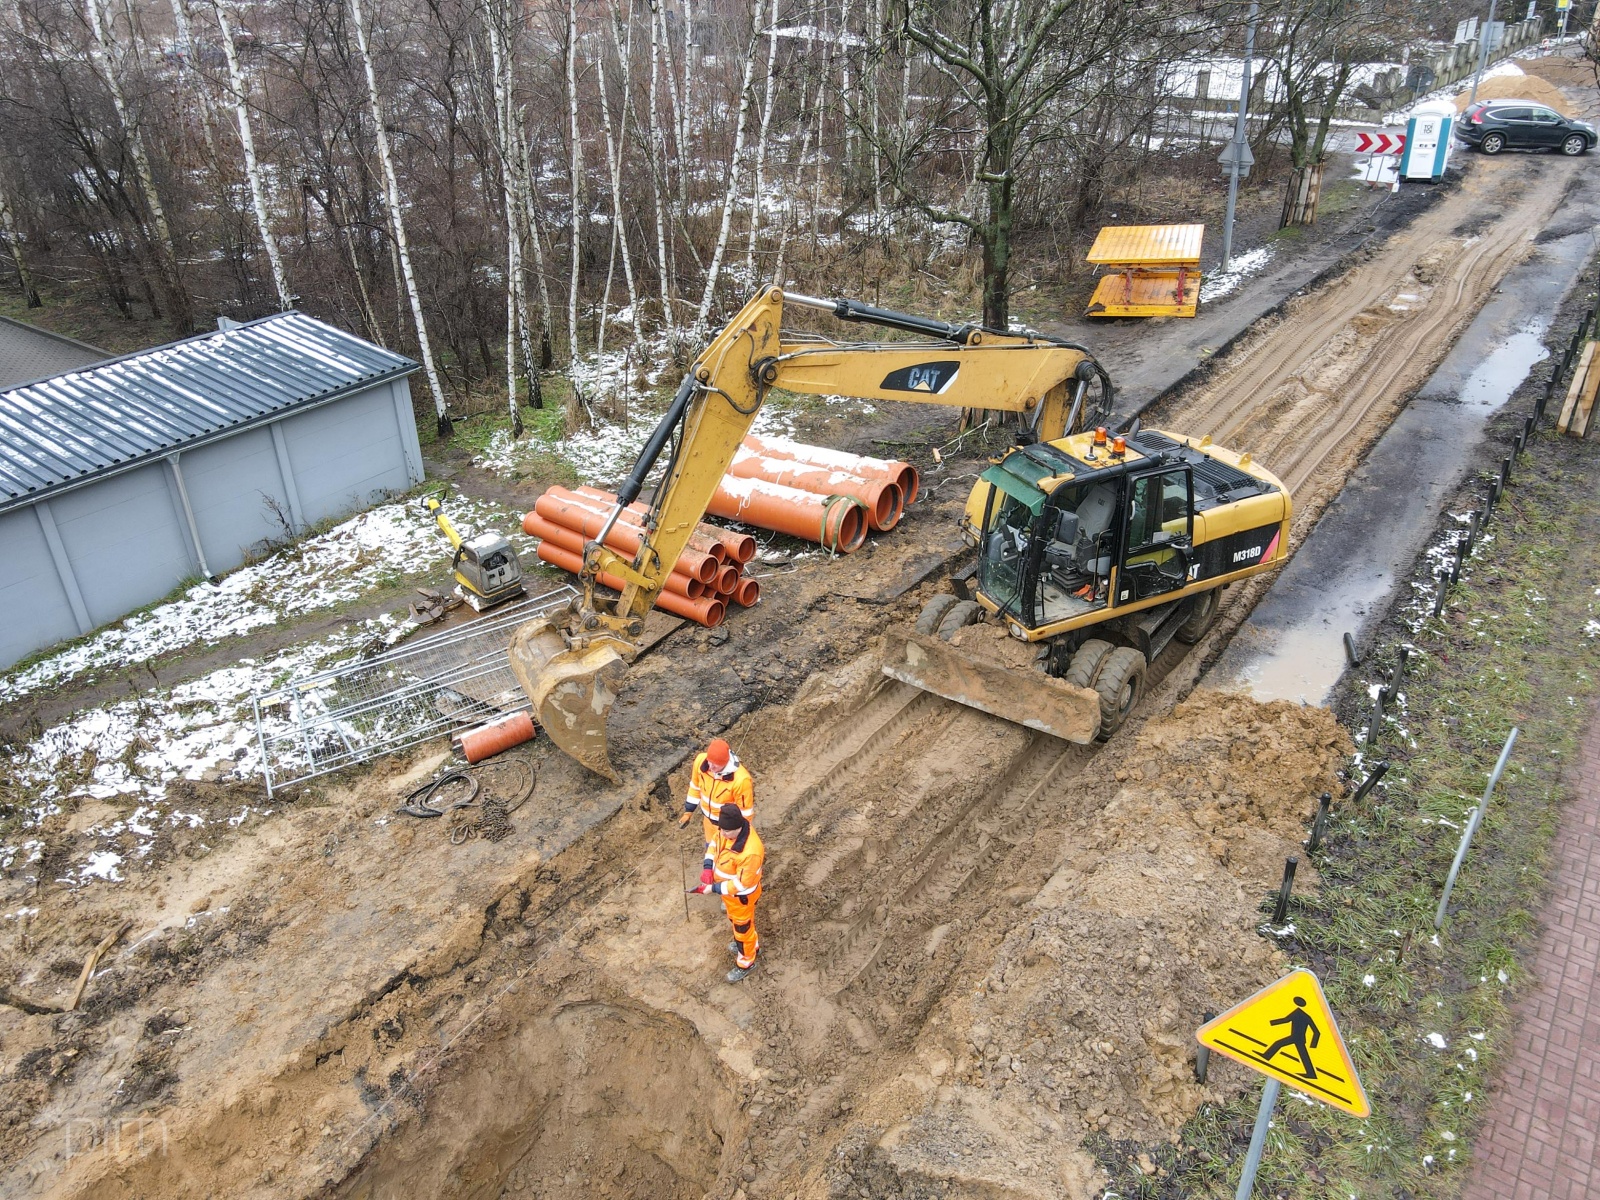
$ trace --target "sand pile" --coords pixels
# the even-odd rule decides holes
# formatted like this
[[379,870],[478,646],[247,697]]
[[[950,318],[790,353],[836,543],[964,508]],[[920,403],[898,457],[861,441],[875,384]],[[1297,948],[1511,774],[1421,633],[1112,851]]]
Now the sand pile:
[[[1544,79],[1531,75],[1502,75],[1484,79],[1478,88],[1477,97],[1478,101],[1511,99],[1524,100],[1548,106],[1568,117],[1575,116],[1571,104],[1558,88]],[[1466,110],[1471,88],[1457,96],[1455,103],[1458,111]]]
[[[1287,965],[1271,941],[1259,935],[1260,902],[1276,884],[1285,854],[1297,853],[1317,792],[1337,789],[1349,742],[1329,711],[1279,702],[1264,705],[1230,694],[1199,692],[1165,718],[1145,726],[1131,748],[1107,747],[1103,783],[1112,798],[1059,838],[1059,868],[1006,937],[984,982],[944,1041],[956,1077],[997,1104],[1017,1106],[1026,1127],[1055,1128],[1069,1137],[1095,1131],[1149,1140],[1170,1137],[1202,1101],[1219,1095],[1193,1082],[1191,1037],[1205,1010],[1220,1010],[1275,978]],[[1315,878],[1302,866],[1302,887]]]

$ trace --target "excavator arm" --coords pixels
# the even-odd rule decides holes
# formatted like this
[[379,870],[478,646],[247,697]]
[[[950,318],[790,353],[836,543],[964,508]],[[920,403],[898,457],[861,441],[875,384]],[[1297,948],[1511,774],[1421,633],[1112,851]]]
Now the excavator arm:
[[[618,494],[618,506],[585,554],[581,596],[564,618],[531,622],[512,635],[511,665],[551,739],[571,757],[614,780],[604,726],[626,663],[631,662],[648,614],[771,389],[1017,412],[1042,441],[1063,437],[1083,426],[1088,387],[1099,378],[1097,413],[1110,411],[1111,382],[1086,349],[1057,339],[946,323],[844,300],[830,301],[785,293],[774,286],[751,298],[698,355]],[[830,312],[843,321],[867,323],[924,336],[926,342],[840,343],[796,335],[785,341],[781,326],[785,302]],[[641,546],[630,560],[605,547],[606,536],[622,511],[636,499],[663,453],[668,455],[665,477],[656,489]],[[602,571],[620,577],[626,586],[614,604],[596,598],[593,582]]]

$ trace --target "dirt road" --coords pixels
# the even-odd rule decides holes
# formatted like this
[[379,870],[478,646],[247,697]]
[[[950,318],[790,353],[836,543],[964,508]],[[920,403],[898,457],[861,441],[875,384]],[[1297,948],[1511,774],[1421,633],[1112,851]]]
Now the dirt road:
[[[874,558],[818,565],[784,578],[727,646],[700,635],[667,643],[637,671],[622,719],[635,786],[602,793],[556,761],[543,759],[536,795],[516,816],[523,840],[455,851],[428,830],[392,825],[392,804],[432,762],[383,769],[211,855],[173,859],[165,877],[115,898],[148,927],[81,1016],[6,1015],[4,1189],[13,1194],[166,1196],[904,1196],[1088,1196],[1097,1188],[1096,1138],[1164,1141],[1205,1097],[1241,1086],[1227,1069],[1201,1090],[1188,1072],[1188,1036],[1199,1013],[1266,981],[1277,970],[1257,912],[1318,791],[1335,789],[1347,743],[1327,712],[1188,691],[1226,626],[1195,654],[1159,664],[1166,676],[1135,723],[1099,749],[1071,748],[880,678],[871,646],[884,621],[912,618],[934,583],[893,596],[893,580],[918,578],[961,505],[968,462]],[[1559,200],[1581,164],[1525,157],[1475,163],[1465,183],[1330,287],[1299,300],[1220,362],[1209,381],[1150,423],[1243,445],[1296,488],[1298,538]],[[684,917],[681,835],[671,819],[683,781],[644,768],[744,711],[727,735],[758,777],[757,821],[771,853],[760,971],[739,988],[724,985],[726,922],[702,900]],[[31,953],[72,965],[113,912],[107,898],[51,894],[28,924]],[[1234,622],[1254,599],[1248,587],[1229,593]]]

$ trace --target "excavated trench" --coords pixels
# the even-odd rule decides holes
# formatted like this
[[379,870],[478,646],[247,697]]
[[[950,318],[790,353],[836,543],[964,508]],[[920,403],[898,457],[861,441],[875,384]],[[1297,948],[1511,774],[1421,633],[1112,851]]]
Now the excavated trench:
[[689,1021],[626,1000],[583,998],[533,1008],[510,997],[497,1027],[430,1088],[425,1111],[400,1125],[335,1193],[346,1200],[390,1200],[423,1195],[448,1200],[583,1199],[600,1194],[628,1200],[699,1200],[713,1186],[742,1127],[738,1096],[725,1069]]

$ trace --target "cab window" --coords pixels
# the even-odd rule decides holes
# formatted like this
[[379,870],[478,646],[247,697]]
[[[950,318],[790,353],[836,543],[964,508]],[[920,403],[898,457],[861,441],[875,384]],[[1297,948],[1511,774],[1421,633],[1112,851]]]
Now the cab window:
[[1133,482],[1127,547],[1130,553],[1164,542],[1189,535],[1192,510],[1187,472],[1177,471],[1141,477]]
[[1033,515],[1027,504],[992,486],[984,523],[984,533],[979,573],[979,584],[984,593],[1004,609],[1031,621],[1031,615],[1025,611],[1025,568],[1028,555]]

